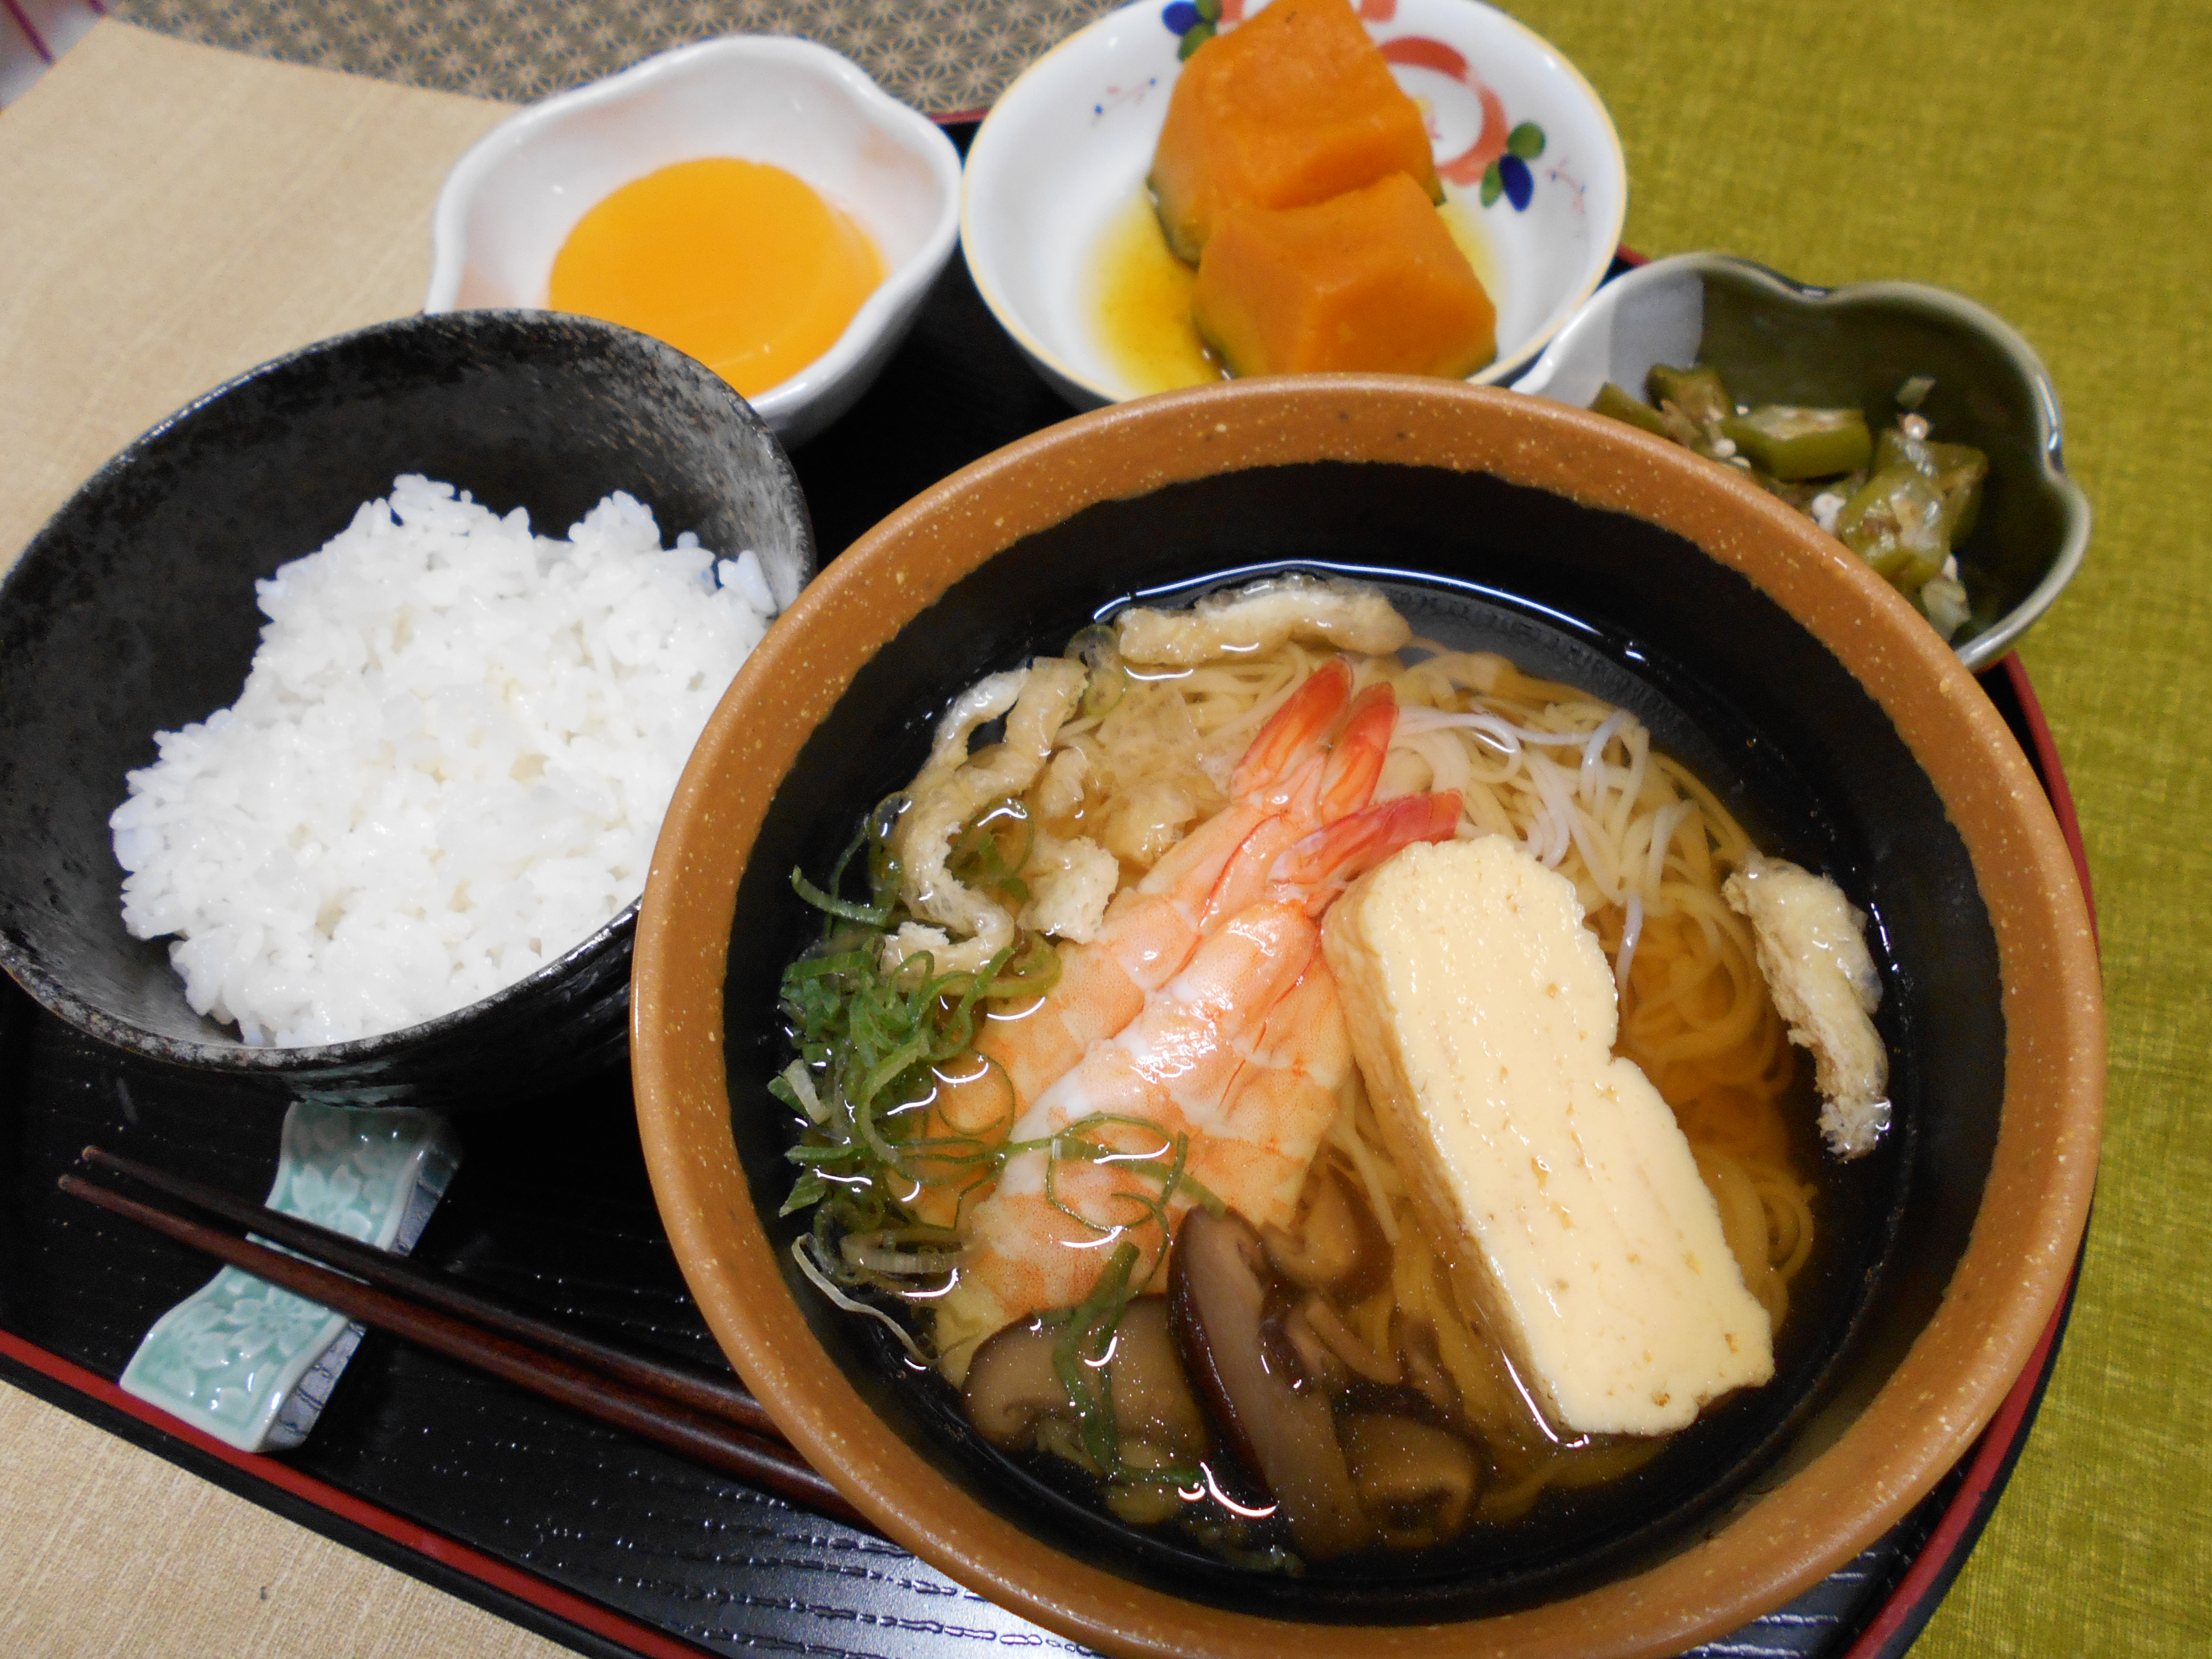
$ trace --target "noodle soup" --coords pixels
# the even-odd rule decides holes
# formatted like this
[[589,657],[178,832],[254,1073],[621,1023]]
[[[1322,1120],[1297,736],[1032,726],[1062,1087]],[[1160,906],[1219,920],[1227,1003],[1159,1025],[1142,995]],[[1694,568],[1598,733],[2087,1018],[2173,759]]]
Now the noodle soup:
[[[1817,1104],[1722,881],[1757,852],[1714,787],[1658,746],[1637,713],[1468,640],[1423,637],[1386,605],[1390,627],[1191,643],[1180,663],[1128,646],[1127,619],[1080,631],[1061,655],[986,680],[955,702],[921,771],[872,816],[836,868],[793,875],[823,933],[786,976],[784,1009],[796,1053],[775,1086],[801,1127],[788,1212],[810,1220],[793,1258],[823,1295],[862,1319],[935,1416],[964,1419],[967,1455],[1008,1460],[1037,1491],[1125,1528],[1139,1550],[1203,1574],[1272,1570],[1328,1582],[1449,1580],[1478,1563],[1510,1597],[1562,1551],[1623,1547],[1723,1459],[1770,1444],[1836,1332],[1856,1255],[1822,1251],[1832,1229],[1865,1233],[1867,1196],[1825,1163],[1811,1128]],[[1619,997],[1617,1054],[1637,1064],[1671,1109],[1741,1279],[1774,1335],[1778,1383],[1724,1394],[1680,1433],[1586,1432],[1560,1423],[1492,1317],[1455,1287],[1455,1263],[1472,1249],[1420,1201],[1340,1036],[1311,941],[1344,886],[1401,843],[1501,836],[1571,884]],[[1281,1491],[1207,1356],[1256,1350],[1327,1441],[1318,1497]],[[1303,966],[1283,981],[1230,960],[1231,912],[1264,888]],[[1192,1048],[1176,1011],[1210,963],[1224,1003],[1263,1002],[1267,1018],[1209,1035],[1220,1064]],[[1364,849],[1306,872],[1286,897],[1284,859],[1333,831]],[[1244,1102],[1262,1082],[1279,1107],[1260,1133]],[[1161,1077],[1202,1078],[1210,1065],[1229,1079],[1179,1093]],[[1224,903],[1260,842],[1270,861]],[[1435,619],[1418,593],[1395,595],[1422,626]],[[1240,1294],[1253,1317],[1222,1325]]]

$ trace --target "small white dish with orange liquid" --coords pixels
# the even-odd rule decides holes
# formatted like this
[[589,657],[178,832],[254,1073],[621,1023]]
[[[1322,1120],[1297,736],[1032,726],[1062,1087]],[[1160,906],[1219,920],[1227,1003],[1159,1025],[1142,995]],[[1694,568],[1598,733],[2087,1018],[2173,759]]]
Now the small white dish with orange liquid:
[[[1195,271],[1172,254],[1155,216],[1148,178],[1183,64],[1214,35],[1231,35],[1275,0],[1133,0],[1076,32],[1030,66],[1000,96],[971,143],[963,185],[963,251],[980,296],[1044,379],[1079,409],[1216,380],[1224,371],[1202,345],[1190,315]],[[1601,99],[1564,55],[1504,12],[1474,0],[1352,0],[1352,9],[1428,128],[1446,226],[1495,306],[1496,357],[1468,377],[1478,383],[1511,384],[1602,280],[1618,244],[1626,204],[1626,173],[1619,139]]]
[[582,312],[653,333],[723,374],[788,446],[804,442],[843,414],[869,386],[904,336],[957,239],[960,159],[937,125],[885,93],[848,58],[809,42],[775,36],[727,36],[660,53],[611,77],[532,105],[485,135],[449,173],[435,209],[434,271],[423,309],[548,308]]

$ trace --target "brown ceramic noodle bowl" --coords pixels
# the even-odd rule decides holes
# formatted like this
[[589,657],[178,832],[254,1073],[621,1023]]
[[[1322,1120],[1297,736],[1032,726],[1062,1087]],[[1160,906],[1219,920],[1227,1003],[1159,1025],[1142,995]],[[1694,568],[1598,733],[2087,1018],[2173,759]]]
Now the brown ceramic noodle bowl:
[[[1121,405],[1075,419],[988,457],[908,504],[829,567],[753,654],[707,730],[670,810],[643,904],[635,967],[634,1060],[641,1133],[663,1218],[693,1292],[723,1347],[795,1445],[889,1535],[992,1600],[1109,1653],[1276,1656],[1304,1633],[1347,1656],[1667,1654],[1728,1631],[1814,1584],[1892,1527],[1963,1454],[2017,1376],[2061,1292],[2083,1227],[2097,1157],[2103,1064],[2099,976],[2083,897],[2044,795],[2002,720],[1954,655],[1871,571],[1784,505],[1684,451],[1601,417],[1498,391],[1385,377],[1253,380]],[[1819,1176],[1826,1258],[1795,1286],[1773,1382],[1719,1404],[1607,1501],[1497,1545],[1474,1534],[1425,1562],[1285,1579],[1208,1565],[1096,1517],[963,1438],[949,1390],[884,1365],[865,1328],[804,1285],[788,1256],[791,1122],[763,1086],[786,1058],[774,1003],[778,974],[814,927],[787,884],[794,864],[817,881],[870,805],[912,775],[945,701],[981,674],[1048,651],[1120,595],[1201,589],[1231,569],[1361,569],[1407,608],[1419,634],[1492,650],[1630,707],[1726,800],[1764,847],[1829,871],[1872,916],[1899,1123],[1875,1155]]]

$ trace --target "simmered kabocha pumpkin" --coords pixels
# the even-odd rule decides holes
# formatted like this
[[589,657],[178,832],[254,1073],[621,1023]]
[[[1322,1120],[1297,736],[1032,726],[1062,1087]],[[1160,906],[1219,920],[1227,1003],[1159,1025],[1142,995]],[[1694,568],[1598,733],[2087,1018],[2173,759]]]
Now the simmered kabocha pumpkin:
[[1188,263],[1197,264],[1222,210],[1233,204],[1284,209],[1314,204],[1398,172],[1409,175],[1434,203],[1443,199],[1425,120],[1345,0],[1277,0],[1249,21],[1206,42],[1191,56],[1176,82],[1150,179],[1170,246]]
[[1401,172],[1310,206],[1277,210],[1236,204],[1222,213],[1200,267],[1193,311],[1200,334],[1236,374],[1336,371],[1395,372],[1464,377],[1495,356],[1495,312],[1490,299],[1422,189]]

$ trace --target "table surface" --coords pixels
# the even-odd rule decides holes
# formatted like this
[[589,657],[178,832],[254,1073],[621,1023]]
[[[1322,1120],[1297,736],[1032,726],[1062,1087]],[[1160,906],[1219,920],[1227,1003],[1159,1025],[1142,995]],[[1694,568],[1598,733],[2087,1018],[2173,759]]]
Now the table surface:
[[[2096,887],[2111,1021],[2109,1129],[2078,1305],[2039,1425],[1984,1538],[1915,1652],[1923,1656],[2200,1653],[2212,1638],[2212,1012],[2208,1012],[2212,804],[2212,620],[2199,542],[2212,499],[2212,349],[2199,198],[2212,167],[2212,9],[2197,0],[2144,0],[2092,9],[2062,0],[1869,0],[1848,10],[1795,0],[1711,0],[1692,10],[1583,0],[1516,0],[1509,8],[1578,64],[1613,111],[1632,180],[1627,240],[1649,254],[1721,247],[1823,283],[1905,276],[1966,292],[2011,319],[2045,356],[2064,408],[2067,465],[2093,501],[2097,525],[2083,574],[2022,647],[2074,787]],[[0,122],[0,562],[101,459],[153,421],[224,377],[310,338],[416,308],[428,271],[430,204],[447,166],[514,100],[560,88],[681,40],[737,28],[799,32],[854,54],[902,96],[935,110],[981,106],[1023,63],[1103,7],[1092,0],[122,0]],[[0,1650],[11,1654],[540,1655],[562,1650],[205,1484],[21,1394],[0,1387]]]

